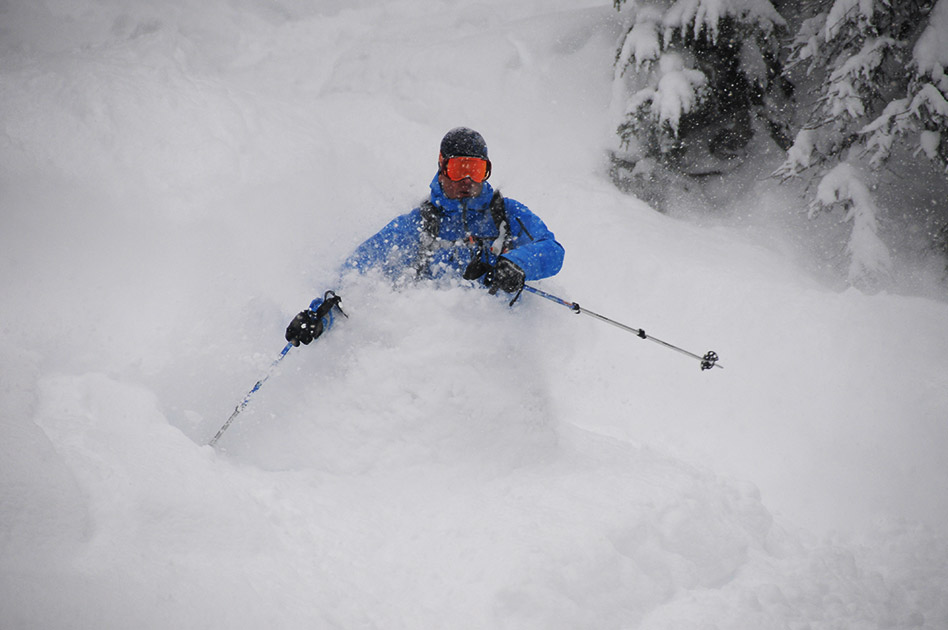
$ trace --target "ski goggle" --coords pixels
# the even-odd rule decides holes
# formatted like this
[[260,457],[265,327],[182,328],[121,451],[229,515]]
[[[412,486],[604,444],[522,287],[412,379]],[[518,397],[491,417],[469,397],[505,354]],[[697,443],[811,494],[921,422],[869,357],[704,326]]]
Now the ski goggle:
[[481,183],[489,178],[491,170],[491,166],[490,161],[482,158],[462,156],[452,157],[445,160],[441,155],[442,172],[452,181],[460,181],[468,177],[476,183]]

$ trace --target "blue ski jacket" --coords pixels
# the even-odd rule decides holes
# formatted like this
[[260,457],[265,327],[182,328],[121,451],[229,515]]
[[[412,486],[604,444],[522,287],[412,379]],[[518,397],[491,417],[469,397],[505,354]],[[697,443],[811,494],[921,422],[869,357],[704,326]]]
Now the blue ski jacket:
[[344,269],[356,269],[363,272],[376,267],[395,279],[416,274],[436,278],[451,274],[460,278],[474,259],[493,266],[501,256],[510,260],[523,270],[528,281],[554,276],[562,267],[565,251],[542,220],[521,203],[511,198],[503,198],[503,208],[506,215],[505,235],[495,223],[491,207],[495,190],[485,181],[478,197],[463,199],[451,199],[445,196],[436,175],[431,184],[430,202],[439,220],[434,236],[426,225],[421,206],[395,219],[359,246],[343,265]]

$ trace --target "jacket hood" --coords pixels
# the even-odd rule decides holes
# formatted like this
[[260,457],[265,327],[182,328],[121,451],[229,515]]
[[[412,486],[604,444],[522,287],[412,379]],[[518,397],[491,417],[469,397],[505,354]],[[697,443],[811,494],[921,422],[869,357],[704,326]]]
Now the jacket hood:
[[451,199],[445,196],[439,181],[437,173],[430,184],[431,192],[431,202],[435,205],[444,209],[445,213],[459,213],[463,211],[465,203],[468,210],[481,210],[489,207],[491,201],[493,196],[493,189],[487,181],[483,182],[481,192],[478,196],[462,200],[455,199]]

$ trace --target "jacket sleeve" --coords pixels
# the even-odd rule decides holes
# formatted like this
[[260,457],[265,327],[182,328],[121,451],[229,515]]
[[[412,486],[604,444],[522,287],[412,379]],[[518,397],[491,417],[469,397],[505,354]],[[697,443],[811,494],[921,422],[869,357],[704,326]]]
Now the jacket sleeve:
[[416,209],[395,219],[359,246],[346,260],[343,265],[343,270],[355,269],[363,273],[374,268],[394,277],[404,273],[406,269],[411,269],[418,252],[422,227],[420,209]]
[[501,256],[518,265],[525,272],[526,280],[536,280],[552,276],[559,272],[562,266],[565,253],[563,246],[555,240],[554,234],[548,229],[544,222],[521,203],[513,199],[505,198],[507,220],[512,234],[511,249]]

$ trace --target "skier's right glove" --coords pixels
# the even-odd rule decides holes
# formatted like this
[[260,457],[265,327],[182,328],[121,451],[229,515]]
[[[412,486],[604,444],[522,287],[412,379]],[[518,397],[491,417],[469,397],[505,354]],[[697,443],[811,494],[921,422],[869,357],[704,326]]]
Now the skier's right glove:
[[291,321],[286,330],[285,336],[286,340],[296,347],[302,344],[307,345],[317,338],[324,332],[324,328],[322,318],[318,316],[316,312],[312,310],[306,310],[301,312]]
[[341,314],[346,315],[339,306],[342,298],[331,291],[327,291],[323,298],[317,298],[312,301],[309,309],[301,312],[291,321],[286,330],[285,339],[294,346],[307,345],[317,338],[332,326],[333,322],[332,308],[337,308]]

